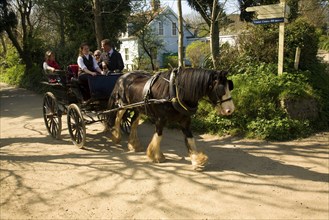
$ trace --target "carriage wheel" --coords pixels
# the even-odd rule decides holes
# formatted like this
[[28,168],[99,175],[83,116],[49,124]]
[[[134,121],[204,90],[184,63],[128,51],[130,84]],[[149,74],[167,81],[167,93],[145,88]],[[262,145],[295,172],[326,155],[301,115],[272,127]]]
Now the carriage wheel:
[[84,120],[82,116],[82,114],[79,107],[75,104],[71,104],[68,108],[67,117],[67,121],[69,133],[73,144],[80,148],[84,146],[86,139],[86,129]]
[[133,111],[128,109],[124,114],[122,118],[120,126],[122,131],[123,132],[127,134],[130,134],[131,129],[131,125],[132,121],[131,121],[134,114],[134,112]]
[[60,139],[62,126],[61,113],[61,112],[58,107],[58,103],[56,98],[51,92],[47,92],[44,96],[43,103],[43,111],[44,121],[49,134],[54,138],[56,139]]

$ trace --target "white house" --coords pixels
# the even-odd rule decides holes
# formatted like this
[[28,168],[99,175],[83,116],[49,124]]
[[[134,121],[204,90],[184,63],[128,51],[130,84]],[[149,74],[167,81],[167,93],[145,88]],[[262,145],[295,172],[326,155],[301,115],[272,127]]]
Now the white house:
[[[163,42],[164,47],[157,51],[157,55],[156,60],[159,67],[163,67],[163,55],[169,53],[178,53],[178,15],[168,6],[164,8],[160,8],[156,18],[151,21],[148,25],[153,29],[154,35],[159,37]],[[125,68],[128,70],[134,69],[134,61],[141,53],[141,48],[138,44],[138,39],[134,36],[129,36],[128,33],[124,33],[119,39],[122,43],[120,48],[120,52],[122,55],[125,64]],[[184,49],[189,44],[188,39],[193,37],[193,33],[187,29],[185,23],[183,26],[184,32],[184,36],[183,43]]]
[[[164,8],[160,8],[158,5],[158,12],[156,17],[151,21],[147,24],[153,29],[154,35],[160,38],[163,42],[164,47],[157,51],[156,61],[157,67],[163,67],[163,58],[165,54],[178,52],[178,15],[168,6]],[[140,57],[142,53],[142,49],[140,45],[136,36],[129,36],[128,31],[119,38],[122,43],[120,48],[120,52],[123,58],[125,65],[125,69],[130,70],[135,69],[135,62],[136,58]],[[185,22],[183,22],[184,36],[183,42],[184,50],[191,43],[198,40],[205,41],[209,41],[210,37],[199,38],[194,36],[194,34],[186,27]],[[236,42],[237,35],[225,35],[220,37],[220,44],[227,43],[235,46]],[[127,28],[129,31],[129,23]]]

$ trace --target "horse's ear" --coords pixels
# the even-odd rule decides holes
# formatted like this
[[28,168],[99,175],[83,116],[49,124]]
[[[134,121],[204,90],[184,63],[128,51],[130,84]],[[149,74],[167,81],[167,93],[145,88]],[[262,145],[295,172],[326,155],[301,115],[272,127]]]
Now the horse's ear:
[[222,70],[221,72],[220,70],[220,74],[222,77],[226,77],[228,75],[228,71],[226,71]]
[[234,87],[233,82],[232,80],[228,80],[227,83],[228,81],[229,90],[232,91]]

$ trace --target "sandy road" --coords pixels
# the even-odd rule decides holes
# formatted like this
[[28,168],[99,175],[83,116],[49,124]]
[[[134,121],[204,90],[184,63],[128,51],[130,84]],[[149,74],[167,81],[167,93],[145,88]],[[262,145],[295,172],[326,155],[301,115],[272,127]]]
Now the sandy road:
[[[269,142],[232,138],[220,138],[208,135],[196,135],[197,144],[209,157],[209,164],[204,172],[197,172],[192,170],[180,132],[173,130],[165,130],[162,149],[167,159],[167,163],[155,164],[149,162],[144,152],[138,153],[127,152],[126,141],[121,145],[114,145],[102,131],[102,125],[96,124],[87,127],[87,146],[85,150],[74,148],[69,139],[65,117],[63,117],[63,140],[54,140],[48,136],[42,118],[42,97],[26,90],[9,87],[1,83],[1,103],[0,184],[0,219],[221,219],[329,219],[329,132],[322,133],[306,139],[289,142]],[[138,129],[144,147],[151,140],[153,128],[150,124],[142,124]]]

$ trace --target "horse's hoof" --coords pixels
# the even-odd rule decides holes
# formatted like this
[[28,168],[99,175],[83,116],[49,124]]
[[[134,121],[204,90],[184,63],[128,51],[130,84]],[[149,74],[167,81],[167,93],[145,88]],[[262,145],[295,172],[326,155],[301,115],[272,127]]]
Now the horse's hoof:
[[191,159],[192,165],[194,170],[198,170],[199,171],[203,170],[206,165],[208,160],[208,156],[206,155],[202,152],[201,152],[197,154],[191,154]]
[[161,153],[157,155],[152,154],[148,152],[147,155],[152,161],[154,163],[161,163],[165,162],[166,159],[164,155],[162,154],[164,153]]
[[119,144],[121,142],[121,138],[118,133],[119,132],[116,132],[115,130],[111,132],[111,139],[115,144]]
[[137,145],[133,145],[128,143],[128,147],[129,151],[134,152],[141,152],[145,150],[139,145],[135,146]]
[[166,161],[166,159],[163,155],[158,157],[157,157],[153,159],[153,162],[156,163],[162,163]]

